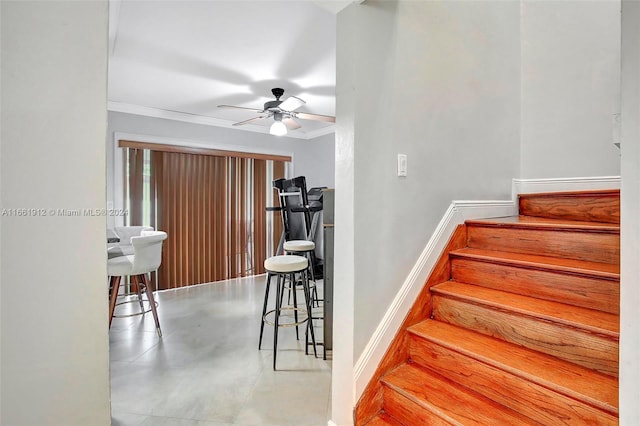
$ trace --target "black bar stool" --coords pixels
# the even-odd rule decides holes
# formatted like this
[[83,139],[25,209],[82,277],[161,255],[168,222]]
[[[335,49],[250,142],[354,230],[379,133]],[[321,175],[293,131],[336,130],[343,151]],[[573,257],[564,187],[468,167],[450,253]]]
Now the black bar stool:
[[[274,352],[273,369],[276,370],[276,363],[278,332],[279,327],[296,327],[296,335],[298,339],[298,326],[306,323],[305,340],[305,354],[308,354],[308,341],[310,333],[315,356],[317,357],[314,332],[311,322],[311,297],[307,272],[308,262],[306,257],[294,255],[278,255],[265,259],[264,266],[268,273],[262,313],[259,346],[261,350],[262,339],[265,323],[274,326],[274,341],[273,346]],[[304,296],[304,308],[298,307],[296,293],[294,290],[294,303],[291,307],[282,305],[285,282],[288,279],[295,290],[296,275],[297,274],[302,285]],[[271,279],[273,275],[277,277],[275,305],[274,309],[267,311],[268,302]],[[294,314],[294,321],[284,323],[280,322],[282,312],[286,310],[292,310]],[[270,321],[267,317],[273,314],[274,320]],[[305,318],[299,319],[298,313],[303,314]]]
[[314,271],[315,257],[315,242],[307,240],[290,240],[283,243],[283,249],[287,254],[298,255],[306,257],[309,263],[307,270],[310,275],[310,280],[314,284],[309,284],[312,295],[312,307],[315,303],[315,307],[319,307],[319,302],[320,300],[318,296]]

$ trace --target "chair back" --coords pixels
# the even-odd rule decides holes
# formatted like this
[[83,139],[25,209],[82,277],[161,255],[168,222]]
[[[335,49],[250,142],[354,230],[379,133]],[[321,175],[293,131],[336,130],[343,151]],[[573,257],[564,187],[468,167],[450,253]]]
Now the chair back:
[[167,238],[167,234],[162,231],[142,231],[140,236],[131,237],[131,242],[134,249],[134,257],[131,275],[137,275],[154,271],[160,266],[162,257],[162,242]]
[[119,245],[131,245],[131,237],[140,236],[142,231],[153,231],[154,227],[144,226],[117,226],[113,228],[115,233],[120,239]]
[[283,178],[273,181],[273,187],[278,190],[283,223],[283,231],[285,235],[285,241],[294,240],[306,240],[310,230],[311,220],[311,215],[309,210],[303,208],[309,204],[307,194],[306,179],[303,175],[290,179]]

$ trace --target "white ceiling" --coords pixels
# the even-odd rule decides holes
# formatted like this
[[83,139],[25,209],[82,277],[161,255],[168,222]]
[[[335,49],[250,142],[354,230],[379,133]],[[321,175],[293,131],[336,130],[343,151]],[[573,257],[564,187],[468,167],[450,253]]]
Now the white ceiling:
[[[274,100],[270,90],[276,86],[285,89],[284,99],[288,96],[297,96],[308,102],[297,111],[335,116],[336,13],[351,2],[343,0],[314,1],[306,0],[275,1],[269,0],[150,0],[110,0],[109,110],[113,110],[229,127],[233,123],[251,118],[257,115],[250,111],[216,108],[220,103],[261,109],[265,101]],[[289,136],[308,138],[332,132],[334,125],[327,123],[299,119],[302,129],[290,132]],[[268,133],[271,118],[235,128]]]

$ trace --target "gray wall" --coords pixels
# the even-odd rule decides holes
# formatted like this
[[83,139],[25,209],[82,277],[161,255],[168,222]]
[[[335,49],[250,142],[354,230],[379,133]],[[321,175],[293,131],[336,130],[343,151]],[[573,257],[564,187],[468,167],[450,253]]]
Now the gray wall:
[[142,142],[146,136],[165,138],[219,147],[224,146],[231,150],[242,148],[248,150],[255,149],[261,152],[287,153],[293,156],[294,176],[305,175],[308,188],[323,186],[334,187],[334,135],[330,134],[308,140],[286,137],[277,137],[265,134],[177,121],[116,112],[109,112],[107,140],[107,170],[108,202],[115,202],[115,186],[120,184],[119,180],[114,183],[114,132],[139,135]]
[[64,216],[50,209],[99,209],[105,207],[105,158],[107,55],[107,1],[1,2],[1,134],[0,157],[2,209],[35,209],[27,216],[2,215],[1,222],[1,392],[0,423],[4,425],[110,425],[105,216]]
[[522,113],[521,166],[523,178],[607,176],[620,174],[620,151],[613,145],[614,133],[614,114],[620,114],[620,1],[530,1],[522,2]]
[[[510,197],[510,180],[519,174],[519,126],[520,82],[519,75],[520,45],[514,34],[519,34],[519,5],[512,2],[406,2],[368,1],[356,7],[355,22],[345,22],[339,18],[339,26],[349,25],[355,33],[356,58],[338,57],[338,61],[353,61],[356,70],[352,84],[355,89],[354,157],[354,226],[355,240],[354,357],[359,356],[450,203],[454,199],[504,199]],[[396,177],[397,153],[408,154],[408,177]],[[336,277],[336,286],[342,285]]]

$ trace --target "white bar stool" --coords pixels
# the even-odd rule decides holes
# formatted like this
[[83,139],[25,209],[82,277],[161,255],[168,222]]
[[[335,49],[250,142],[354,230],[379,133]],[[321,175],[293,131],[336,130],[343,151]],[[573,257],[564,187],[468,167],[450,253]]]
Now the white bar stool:
[[[298,326],[306,322],[305,341],[305,354],[308,354],[308,341],[310,332],[315,355],[317,357],[314,332],[310,322],[311,300],[307,270],[309,262],[306,257],[295,255],[277,255],[265,260],[264,265],[267,272],[267,280],[261,321],[259,347],[260,351],[265,323],[274,326],[273,361],[273,369],[276,370],[276,363],[278,332],[279,327],[296,327],[296,336],[298,339]],[[299,274],[303,289],[305,302],[305,308],[297,307],[296,293],[294,290],[294,306],[282,306],[282,301],[284,290],[285,280],[288,276],[291,283],[296,283],[296,274]],[[272,276],[277,276],[275,308],[267,312],[267,308],[271,281]],[[292,310],[294,314],[294,322],[280,323],[282,312],[286,310]],[[272,313],[275,318],[272,322],[266,318]],[[304,319],[299,319],[298,312],[305,315]]]
[[309,287],[312,293],[312,307],[314,301],[317,308],[319,305],[319,300],[315,282],[314,267],[314,261],[315,257],[314,254],[316,245],[315,242],[306,240],[290,240],[283,243],[283,251],[288,254],[299,255],[306,257],[308,260],[308,271],[310,274],[310,280],[314,282]]
[[153,315],[158,336],[162,338],[162,335],[154,298],[147,274],[158,269],[161,263],[162,257],[162,242],[167,238],[167,234],[162,231],[142,231],[140,236],[131,237],[131,242],[133,249],[133,254],[111,258],[107,260],[107,270],[110,280],[111,287],[109,321],[109,328],[113,320],[117,297],[122,276],[131,276],[138,285],[138,295],[142,315],[146,312],[143,306],[141,293],[143,289],[146,293],[151,311]]

